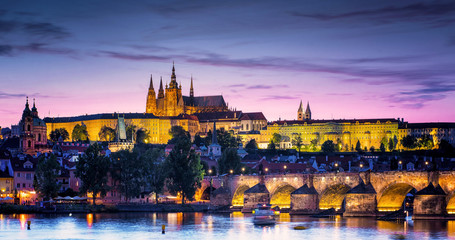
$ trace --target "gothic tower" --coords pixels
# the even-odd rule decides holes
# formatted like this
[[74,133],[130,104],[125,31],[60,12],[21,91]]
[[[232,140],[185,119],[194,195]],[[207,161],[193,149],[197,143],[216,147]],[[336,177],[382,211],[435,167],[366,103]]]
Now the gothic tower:
[[298,109],[297,115],[298,113],[298,117],[297,119],[301,121],[301,119],[302,121],[304,117],[303,108],[302,100],[301,99],[300,105]]
[[165,112],[167,116],[177,116],[183,113],[184,113],[184,106],[182,94],[181,89],[181,85],[179,88],[179,85],[176,80],[175,68],[173,64],[171,79],[171,81],[165,91]]
[[44,121],[38,117],[38,112],[34,101],[32,110],[30,110],[27,96],[25,107],[23,111],[22,117],[19,123],[20,131],[20,138],[21,150],[25,153],[30,154],[34,154],[39,151],[45,150],[47,142],[47,129],[46,125]]
[[153,86],[152,74],[150,78],[150,83],[147,97],[146,108],[146,113],[152,113],[156,115],[157,106],[156,95]]
[[307,105],[305,113],[305,120],[311,120],[311,112],[309,104],[309,102],[307,102]]
[[189,104],[190,106],[194,106],[194,94],[193,83],[193,79],[191,75],[191,79],[190,94],[190,104]]

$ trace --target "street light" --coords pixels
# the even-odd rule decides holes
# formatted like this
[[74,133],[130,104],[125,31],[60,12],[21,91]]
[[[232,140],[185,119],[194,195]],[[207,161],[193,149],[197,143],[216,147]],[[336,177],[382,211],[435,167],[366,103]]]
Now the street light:
[[233,174],[233,170],[231,168],[230,173]]
[[265,168],[265,172],[267,173],[269,169],[267,168]]
[[338,163],[335,163],[335,167],[338,167]]
[[245,168],[243,166],[241,170],[242,170],[243,173],[245,170]]
[[363,164],[360,164],[360,168],[363,168]]
[[212,173],[212,170],[210,169],[209,168],[208,172],[211,176]]

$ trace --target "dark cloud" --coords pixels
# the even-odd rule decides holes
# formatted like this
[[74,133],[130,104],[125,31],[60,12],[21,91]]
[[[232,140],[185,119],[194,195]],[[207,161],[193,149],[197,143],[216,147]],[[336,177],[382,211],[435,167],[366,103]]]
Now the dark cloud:
[[268,85],[263,84],[259,85],[252,85],[247,87],[247,89],[267,89],[282,88],[286,88],[289,86],[285,85]]
[[47,37],[56,39],[60,39],[65,38],[70,36],[70,33],[65,29],[59,26],[57,26],[51,23],[25,23],[23,27],[25,31],[33,35],[44,37]]
[[275,95],[267,95],[269,96],[265,96],[260,99],[263,100],[292,100],[297,99],[297,97],[291,96]]
[[169,61],[173,59],[171,56],[162,56],[146,54],[128,54],[116,52],[108,51],[100,51],[99,53],[103,56],[120,59],[126,60],[143,61],[151,61],[149,60],[156,61]]
[[310,14],[294,11],[289,13],[293,16],[309,18],[325,21],[335,21],[355,19],[368,19],[380,24],[395,23],[398,21],[427,21],[436,26],[442,26],[454,23],[455,3],[454,1],[444,2],[437,1],[437,2],[414,3],[409,5],[401,6],[390,6],[374,9],[362,10],[330,15],[326,14]]
[[50,54],[65,55],[69,55],[74,56],[75,52],[74,50],[66,48],[61,48],[49,47],[49,45],[44,43],[31,43],[27,45],[18,46],[14,46],[14,50],[16,50],[22,52],[39,53]]
[[5,33],[14,31],[18,25],[18,23],[13,21],[6,21],[0,20],[0,32],[1,32]]
[[246,84],[232,84],[234,85],[229,85],[226,87],[231,88],[245,88],[246,86]]
[[4,99],[17,98],[22,98],[26,97],[26,95],[22,93],[17,94],[13,93],[10,93],[0,92],[0,99]]
[[398,56],[384,57],[364,58],[346,59],[336,60],[334,61],[339,61],[345,63],[355,64],[374,63],[395,63],[393,64],[400,63],[407,63],[419,61],[423,58],[428,56],[417,55],[415,56]]
[[5,55],[11,55],[13,49],[12,46],[8,45],[0,45],[0,56]]

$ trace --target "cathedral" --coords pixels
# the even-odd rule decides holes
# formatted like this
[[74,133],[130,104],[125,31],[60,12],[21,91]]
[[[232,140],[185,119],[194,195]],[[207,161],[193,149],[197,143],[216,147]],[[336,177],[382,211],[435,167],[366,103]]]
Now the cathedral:
[[177,83],[175,71],[175,67],[173,65],[170,83],[163,88],[162,77],[160,80],[160,87],[158,91],[158,95],[156,95],[153,85],[152,76],[150,79],[150,84],[147,96],[146,109],[146,113],[151,113],[157,116],[177,116],[183,114],[190,114],[205,112],[216,112],[229,111],[222,95],[210,96],[206,96],[194,97],[193,79],[191,77],[191,83],[189,96],[182,96],[182,86]]

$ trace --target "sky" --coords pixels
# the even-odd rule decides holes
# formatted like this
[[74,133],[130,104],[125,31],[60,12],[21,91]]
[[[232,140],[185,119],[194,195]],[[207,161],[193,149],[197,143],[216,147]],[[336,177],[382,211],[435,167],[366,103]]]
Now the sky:
[[215,1],[182,0],[144,1],[81,0],[77,1],[45,0],[41,1],[0,0],[0,126],[4,128],[19,122],[27,95],[31,103],[35,97],[40,118],[116,112],[144,112],[150,76],[152,75],[156,91],[161,77],[164,83],[169,82],[173,61],[176,69],[177,82],[181,83],[184,95],[189,95],[190,78],[194,80],[195,96],[222,94],[230,107],[247,112],[263,112],[269,121],[281,119],[295,120],[300,101],[309,102],[314,119],[402,118],[410,122],[455,122],[455,1],[370,1],[358,0],[308,1],[304,0],[288,1]]

